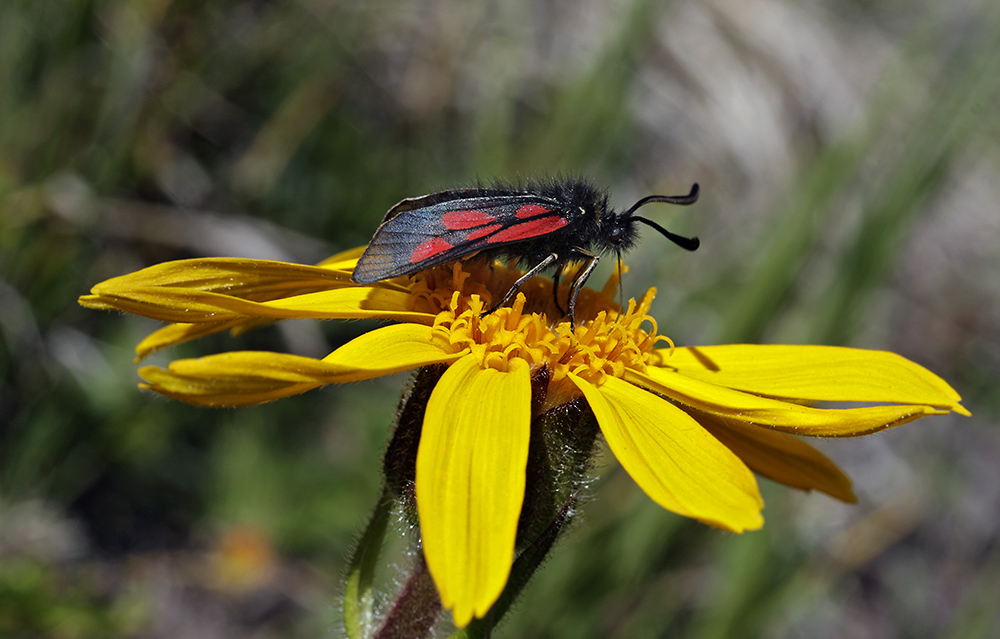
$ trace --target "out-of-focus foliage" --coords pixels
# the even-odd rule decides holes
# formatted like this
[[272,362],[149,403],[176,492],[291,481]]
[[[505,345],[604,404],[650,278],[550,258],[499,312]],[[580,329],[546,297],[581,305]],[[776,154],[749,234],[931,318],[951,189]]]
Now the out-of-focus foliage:
[[[366,241],[385,209],[401,198],[493,176],[584,173],[609,186],[619,207],[651,192],[684,192],[697,180],[705,195],[695,209],[649,211],[679,232],[699,234],[704,248],[688,255],[650,233],[631,257],[625,292],[634,295],[655,284],[661,329],[682,344],[747,341],[831,343],[896,350],[954,382],[975,418],[942,419],[827,448],[855,477],[860,504],[847,508],[820,496],[768,489],[765,531],[734,538],[659,510],[610,465],[585,505],[585,522],[540,573],[500,635],[512,637],[774,637],[995,636],[1000,630],[995,594],[1000,578],[1000,437],[997,427],[1000,350],[1000,16],[996,3],[797,3],[786,0],[470,2],[214,1],[6,0],[0,8],[0,635],[15,637],[336,637],[336,601],[346,551],[378,495],[378,467],[403,379],[339,387],[253,409],[210,411],[168,402],[136,390],[131,348],[153,324],[78,308],[74,300],[97,281],[166,259],[217,254],[310,261]],[[186,345],[165,357],[212,352],[235,345],[320,355],[364,329],[359,324],[301,322]]]

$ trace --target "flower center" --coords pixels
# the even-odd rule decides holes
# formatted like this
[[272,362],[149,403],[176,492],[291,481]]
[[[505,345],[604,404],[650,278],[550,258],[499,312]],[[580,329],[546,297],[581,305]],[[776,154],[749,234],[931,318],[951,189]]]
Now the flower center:
[[[621,377],[627,369],[644,370],[659,341],[673,342],[657,333],[657,323],[648,314],[656,289],[649,289],[639,302],[630,299],[627,312],[619,313],[615,304],[606,294],[586,289],[578,301],[576,311],[578,324],[572,332],[568,320],[550,324],[545,310],[553,309],[551,278],[535,277],[522,287],[512,304],[483,315],[490,301],[506,292],[521,272],[496,264],[492,268],[472,266],[467,263],[449,266],[450,275],[443,269],[433,269],[415,279],[412,288],[418,308],[440,305],[434,323],[434,339],[454,351],[469,349],[483,367],[506,371],[513,357],[527,361],[533,370],[548,367],[552,384],[559,385],[570,372],[599,385],[607,375]],[[613,293],[614,287],[610,283],[604,290]],[[531,308],[544,310],[529,312]]]

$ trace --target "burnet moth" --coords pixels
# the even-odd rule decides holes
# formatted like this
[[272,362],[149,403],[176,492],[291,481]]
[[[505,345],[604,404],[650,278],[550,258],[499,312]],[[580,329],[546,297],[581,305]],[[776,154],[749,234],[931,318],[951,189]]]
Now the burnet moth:
[[486,259],[501,257],[530,268],[486,314],[491,313],[509,301],[524,282],[546,268],[555,267],[554,292],[557,308],[562,310],[557,293],[560,274],[567,263],[581,261],[585,262],[572,281],[567,306],[572,328],[576,301],[582,287],[596,266],[601,254],[614,253],[620,264],[622,254],[633,246],[637,238],[637,223],[648,225],[682,248],[693,251],[699,247],[699,240],[673,234],[651,220],[634,214],[640,207],[653,202],[688,205],[697,201],[700,190],[696,183],[686,196],[647,196],[621,214],[608,207],[608,194],[581,180],[527,183],[518,187],[504,185],[448,190],[403,200],[389,210],[357,264],[352,277],[355,283],[368,284],[398,276],[412,274],[440,264],[477,254]]

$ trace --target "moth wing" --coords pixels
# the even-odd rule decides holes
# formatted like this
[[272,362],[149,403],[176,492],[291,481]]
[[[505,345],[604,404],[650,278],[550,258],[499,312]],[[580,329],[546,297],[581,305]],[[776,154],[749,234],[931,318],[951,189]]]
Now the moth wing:
[[390,208],[383,218],[381,223],[383,224],[403,213],[459,199],[469,198],[472,193],[481,193],[481,189],[471,189],[453,189],[415,197],[405,198]]
[[356,266],[353,277],[356,283],[367,284],[401,275],[411,274],[442,263],[459,259],[486,248],[522,241],[550,233],[568,224],[564,209],[558,202],[532,194],[502,195],[477,194],[473,197],[441,197],[458,191],[450,191],[404,200],[391,209]]

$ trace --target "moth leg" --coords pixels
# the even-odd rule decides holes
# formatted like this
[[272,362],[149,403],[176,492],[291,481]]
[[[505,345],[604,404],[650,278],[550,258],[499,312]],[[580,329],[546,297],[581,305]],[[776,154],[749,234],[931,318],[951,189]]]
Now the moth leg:
[[573,252],[587,260],[586,264],[573,280],[571,286],[568,304],[571,331],[575,331],[575,318],[574,313],[576,301],[579,295],[581,289],[597,265],[599,260],[599,256],[583,249],[577,248]]
[[518,279],[507,292],[501,300],[491,308],[481,314],[481,317],[491,314],[504,305],[512,298],[520,287],[529,279],[550,265],[558,259],[558,254],[552,253]]
[[555,272],[553,276],[553,299],[555,306],[560,313],[565,316],[567,311],[561,307],[558,294],[559,288],[559,282],[563,268],[561,264]]

